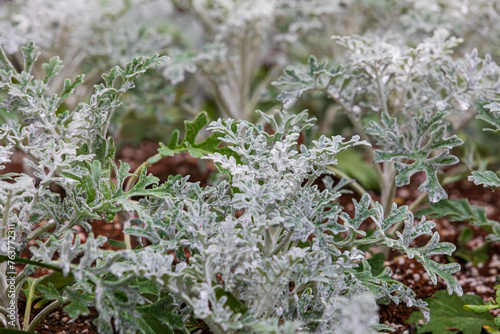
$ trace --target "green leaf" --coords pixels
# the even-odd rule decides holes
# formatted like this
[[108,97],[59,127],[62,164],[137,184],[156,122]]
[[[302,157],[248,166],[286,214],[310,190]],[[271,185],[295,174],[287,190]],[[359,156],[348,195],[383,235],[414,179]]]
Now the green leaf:
[[166,324],[170,329],[176,329],[181,330],[185,329],[185,327],[183,321],[182,316],[172,313],[160,312],[162,313],[144,313],[142,314],[144,319],[154,319],[162,321],[162,323]]
[[125,242],[111,239],[109,239],[108,242],[111,246],[119,248],[124,248],[122,249],[126,248],[126,246]]
[[477,119],[479,119],[487,123],[493,127],[491,128],[484,128],[483,131],[490,131],[500,133],[500,103],[496,102],[491,103],[485,102],[475,102],[475,106],[478,111]]
[[[435,227],[435,223],[422,218],[418,224],[414,224],[414,217],[412,212],[410,212],[406,206],[399,208],[394,204],[387,218],[384,218],[384,213],[379,203],[377,206],[377,213],[374,220],[377,225],[385,230],[399,221],[404,221],[404,229],[402,233],[398,231],[396,233],[398,239],[395,240],[384,235],[384,243],[394,249],[398,250],[404,254],[409,258],[414,258],[423,265],[431,281],[437,285],[437,276],[441,277],[447,286],[447,290],[451,294],[454,290],[457,294],[462,295],[463,291],[460,284],[453,274],[460,270],[460,265],[456,263],[440,264],[430,259],[434,255],[446,255],[450,256],[455,249],[455,245],[447,242],[440,243],[440,236],[438,232],[433,233],[432,229]],[[432,235],[431,239],[423,246],[416,249],[409,246],[416,238],[423,235]]]
[[136,319],[135,320],[144,334],[171,334],[174,332],[171,330],[160,321],[154,318],[144,318],[140,317]]
[[46,84],[56,75],[63,66],[62,65],[62,61],[57,55],[49,60],[49,62],[41,65],[43,70],[45,71],[45,77],[43,81]]
[[[462,308],[466,305],[484,305],[480,297],[468,294],[459,297],[455,295],[448,295],[446,291],[440,290],[434,294],[431,298],[427,298],[425,302],[428,302],[431,313],[431,318],[428,323],[417,327],[417,333],[433,333],[437,334],[448,333],[457,333],[460,331],[469,334],[480,334],[483,325],[494,326],[493,318],[489,313],[479,314],[468,312]],[[422,318],[421,314],[417,312],[413,312],[406,323],[415,323]]]
[[35,306],[36,309],[43,307],[49,300],[62,300],[62,298],[56,296],[60,290],[66,287],[75,282],[73,274],[69,272],[69,275],[65,276],[60,272],[54,272],[50,274],[39,278],[38,278],[36,282],[37,286],[35,291],[39,292],[44,296]]
[[21,47],[21,51],[23,56],[24,62],[24,64],[23,71],[27,73],[31,73],[32,67],[40,54],[35,45],[34,42],[30,42],[28,45]]
[[208,117],[206,112],[202,112],[192,121],[185,121],[185,138],[184,140],[190,143],[195,143],[196,138],[198,134],[208,123]]
[[185,326],[181,315],[172,313],[175,308],[173,298],[169,295],[168,295],[149,305],[141,306],[137,307],[137,309],[140,313],[142,318],[139,323],[142,329],[147,333],[172,333],[172,330],[185,330]]
[[287,66],[284,72],[284,76],[280,77],[277,81],[271,83],[275,86],[280,86],[281,91],[278,96],[278,100],[283,103],[284,109],[289,109],[307,92],[315,90],[322,90],[327,88],[331,77],[338,75],[338,73],[330,73],[326,68],[327,63],[325,62],[320,64],[317,58],[311,55],[308,59],[308,64],[304,66]]
[[[493,231],[493,234],[489,235],[487,241],[493,241],[498,240],[495,238],[500,238],[500,222],[488,219],[484,208],[476,206],[470,205],[467,199],[455,199],[451,200],[442,200],[435,203],[431,203],[430,207],[417,211],[415,215],[418,217],[425,216],[432,218],[448,217],[452,221],[462,221],[469,222],[473,225],[477,225],[487,229],[489,232]],[[484,259],[484,249],[477,249],[477,255]]]
[[62,302],[63,298],[60,293],[54,285],[53,283],[49,283],[48,286],[38,285],[38,290],[43,294],[45,299],[50,300],[58,300]]
[[115,154],[115,148],[114,143],[112,137],[105,138],[98,134],[97,134],[92,144],[92,149],[90,153],[95,155],[94,159],[99,161],[104,168],[108,168],[109,162],[114,160]]
[[67,313],[70,317],[74,318],[78,318],[79,315],[88,315],[89,311],[88,306],[93,304],[93,297],[75,290],[69,289],[67,292],[71,301],[70,303],[63,308],[63,311]]
[[339,152],[336,156],[338,163],[335,167],[346,174],[354,179],[358,182],[367,190],[373,190],[378,191],[380,187],[377,175],[372,165],[368,163],[364,160],[363,153],[358,150],[348,150]]
[[482,313],[488,312],[488,311],[499,308],[500,306],[493,304],[487,304],[485,305],[464,305],[464,310],[470,311],[481,314]]
[[[166,295],[157,301],[153,303],[148,305],[140,306],[137,308],[141,313],[146,314],[152,314],[155,316],[159,316],[168,315],[176,308],[173,307],[174,303],[172,296]],[[180,324],[182,325],[182,321]]]
[[375,138],[380,149],[375,150],[376,157],[374,162],[394,161],[397,172],[396,181],[397,186],[409,185],[411,176],[418,172],[425,172],[426,180],[417,188],[422,192],[427,192],[431,203],[447,198],[446,193],[440,184],[437,175],[438,170],[442,167],[457,163],[459,159],[449,153],[450,149],[464,142],[455,135],[445,138],[446,125],[445,120],[446,113],[438,111],[432,114],[421,112],[419,116],[414,119],[414,126],[401,130],[395,117],[382,112],[380,123],[372,122],[365,132]]
[[469,181],[473,181],[475,185],[483,185],[485,188],[488,187],[493,189],[500,188],[500,177],[495,173],[491,171],[473,171],[471,176],[467,177]]
[[371,271],[373,276],[378,276],[384,272],[385,268],[384,263],[386,255],[382,252],[378,252],[380,253],[377,253],[367,260],[371,267]]
[[188,152],[194,157],[199,158],[208,154],[217,152],[224,151],[224,148],[217,148],[221,142],[218,138],[217,134],[213,133],[199,143],[196,143],[196,139],[201,130],[208,124],[208,117],[206,112],[202,112],[192,121],[185,121],[184,139],[179,144],[179,138],[180,134],[178,130],[173,131],[167,145],[160,143],[159,153],[162,157],[167,156],[172,156],[179,153]]
[[415,216],[419,218],[425,215],[426,217],[434,219],[435,218],[448,217],[452,221],[457,221],[472,222],[479,225],[488,224],[488,220],[486,215],[485,208],[471,205],[467,199],[453,199],[451,200],[442,200],[430,204],[431,207],[420,210],[415,213]]
[[163,71],[163,75],[174,85],[184,81],[186,73],[193,73],[197,71],[197,66],[193,59],[195,55],[188,51],[176,49],[172,49],[169,53],[170,60],[168,64]]
[[147,170],[143,168],[136,183],[132,189],[131,189],[125,194],[127,198],[138,196],[162,196],[165,192],[165,185],[157,186],[159,182],[159,179],[151,174],[147,174]]
[[[458,257],[463,259],[468,262],[472,262],[475,265],[482,263],[486,263],[490,258],[489,254],[490,244],[487,242],[481,246],[472,251],[472,250],[468,249],[463,245],[459,245],[457,251],[454,252],[454,257]],[[465,231],[468,229],[464,230]]]
[[86,167],[88,173],[82,177],[79,186],[82,190],[85,195],[86,203],[90,206],[96,206],[103,201],[107,199],[102,196],[103,195],[101,187],[102,185],[101,180],[107,176],[108,172],[106,169],[103,169],[101,164],[98,160],[94,160],[91,164],[87,164]]
[[248,309],[246,305],[241,302],[230,293],[226,291],[221,287],[220,286],[215,289],[215,293],[218,299],[222,298],[223,296],[227,298],[225,305],[225,306],[230,308],[235,314],[244,314],[246,313]]
[[14,67],[9,60],[6,55],[3,49],[0,44],[0,69],[1,71],[10,72],[15,72],[15,68]]
[[83,81],[84,75],[78,75],[75,79],[73,83],[72,84],[70,79],[65,79],[64,82],[63,89],[60,97],[59,98],[58,105],[62,104],[69,96],[73,94],[75,90],[79,85],[83,83]]

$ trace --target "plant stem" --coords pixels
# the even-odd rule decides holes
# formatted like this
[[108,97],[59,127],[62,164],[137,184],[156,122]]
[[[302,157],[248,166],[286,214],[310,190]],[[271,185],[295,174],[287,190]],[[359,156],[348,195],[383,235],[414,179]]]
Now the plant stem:
[[41,226],[29,233],[27,237],[28,241],[35,239],[42,234],[55,227],[56,226],[56,222],[54,221],[50,223],[47,223]]
[[396,172],[393,163],[389,162],[384,163],[384,168],[381,187],[381,200],[384,211],[384,216],[387,217],[390,212],[395,195],[396,190],[395,177]]
[[269,255],[271,257],[278,254],[287,244],[293,234],[293,230],[288,233],[287,234],[285,237],[275,248]]
[[208,318],[203,319],[203,320],[205,323],[210,329],[214,334],[223,334],[223,333],[220,329],[211,319],[207,317]]
[[[353,181],[349,183],[349,187],[351,187],[357,194],[361,196],[369,192],[363,188],[358,182],[342,171],[332,166],[328,166],[327,168],[331,170],[337,175],[347,180],[351,180]],[[376,207],[374,202],[373,199],[370,199],[370,205],[371,209]]]
[[250,114],[254,112],[257,104],[261,96],[270,83],[277,75],[277,74],[281,72],[283,68],[280,66],[276,66],[267,72],[266,76],[264,78],[254,90],[251,95],[250,99],[247,102],[243,114],[246,120],[249,118]]
[[424,193],[421,193],[412,203],[409,207],[409,211],[413,211],[414,210],[427,199],[428,195],[425,191]]
[[[143,169],[148,167],[149,166],[148,161],[150,159],[148,159],[138,166],[133,173],[134,175],[129,178],[124,189],[125,193],[129,192],[134,186],[137,180],[138,176],[142,171]],[[127,249],[131,250],[132,248],[131,242],[131,238],[129,234],[124,233],[124,241]],[[123,221],[123,230],[124,230],[129,227],[130,227],[130,220],[125,220],[119,213],[118,215],[119,219]]]
[[375,76],[377,87],[377,93],[384,112],[388,114],[389,116],[389,111],[387,102],[387,98],[385,92],[384,86],[381,79],[381,75],[380,74],[377,66],[373,66],[375,67],[372,67],[375,72]]
[[[342,108],[346,116],[351,122],[356,132],[360,137],[363,140],[370,144],[371,144],[370,138],[369,138],[364,129],[360,119],[356,116],[348,106],[343,102],[341,98],[336,98],[330,93],[326,90],[326,94],[332,99],[338,103]],[[379,164],[373,162],[378,180],[383,180],[383,174]],[[371,160],[374,161],[375,159],[375,154],[373,149],[366,150],[370,156]],[[382,190],[382,184],[381,187]]]
[[44,308],[41,312],[37,314],[33,320],[32,320],[27,329],[24,329],[29,332],[34,331],[39,322],[54,310],[65,303],[65,301],[62,301],[56,300],[48,306]]
[[29,326],[30,322],[31,308],[33,300],[35,295],[35,291],[38,279],[32,282],[29,288],[28,293],[26,297],[27,298],[26,303],[24,318],[23,325],[23,330],[27,330]]

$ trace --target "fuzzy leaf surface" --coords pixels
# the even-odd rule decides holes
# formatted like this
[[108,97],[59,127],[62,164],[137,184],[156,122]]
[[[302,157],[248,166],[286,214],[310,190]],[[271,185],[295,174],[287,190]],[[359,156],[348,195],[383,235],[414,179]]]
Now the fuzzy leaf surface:
[[380,148],[375,150],[376,158],[374,162],[395,161],[395,167],[398,172],[396,179],[397,186],[409,185],[411,176],[418,172],[425,172],[427,180],[418,187],[420,191],[428,193],[431,202],[436,202],[448,196],[440,184],[436,173],[441,167],[455,164],[460,160],[449,153],[450,149],[464,142],[455,135],[444,139],[446,127],[445,119],[446,113],[437,111],[433,116],[423,112],[413,121],[413,126],[408,130],[401,130],[396,118],[383,113],[380,123],[372,122],[366,132],[375,138]]

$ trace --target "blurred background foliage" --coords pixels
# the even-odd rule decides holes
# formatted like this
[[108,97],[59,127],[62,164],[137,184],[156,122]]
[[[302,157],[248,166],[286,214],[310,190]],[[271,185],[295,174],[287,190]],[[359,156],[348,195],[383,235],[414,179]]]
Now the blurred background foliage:
[[[193,118],[202,110],[206,110],[211,118],[226,117],[256,121],[254,109],[269,110],[283,108],[275,101],[279,91],[270,84],[279,78],[287,65],[305,63],[311,54],[331,65],[342,63],[346,50],[330,39],[331,35],[356,35],[375,36],[413,47],[439,28],[446,28],[451,34],[465,40],[455,50],[454,56],[462,57],[477,47],[482,57],[488,52],[494,61],[500,60],[500,3],[492,0],[204,0],[0,0],[0,42],[17,67],[23,67],[18,48],[32,39],[42,51],[42,62],[59,55],[65,66],[53,87],[57,90],[62,86],[64,78],[73,78],[79,73],[85,73],[85,84],[79,87],[77,97],[68,101],[66,107],[72,108],[80,101],[85,101],[101,79],[98,75],[116,65],[123,65],[135,56],[157,53],[170,57],[164,68],[150,71],[139,79],[135,88],[125,96],[120,112],[116,113],[109,131],[119,144],[137,144],[145,140],[166,142],[173,129],[180,128],[184,120]],[[305,109],[318,118],[318,133],[352,135],[352,127],[337,105],[322,94],[308,94],[295,105],[294,110],[299,111]],[[464,163],[497,162],[487,157],[499,154],[499,148],[490,145],[490,134],[479,131],[484,127],[476,120],[466,123],[459,135],[468,143],[460,148]],[[377,181],[361,152],[350,150],[337,167],[369,189],[377,189]],[[0,105],[0,123],[18,115],[8,115]],[[43,69],[37,68],[35,72],[41,75]]]

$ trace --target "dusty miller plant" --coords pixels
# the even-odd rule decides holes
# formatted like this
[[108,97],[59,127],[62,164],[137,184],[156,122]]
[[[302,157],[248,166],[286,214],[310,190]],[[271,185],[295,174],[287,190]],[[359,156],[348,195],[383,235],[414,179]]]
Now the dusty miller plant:
[[291,108],[305,93],[313,91],[325,93],[349,119],[357,133],[365,140],[375,146],[376,150],[368,150],[379,179],[383,206],[387,212],[391,205],[396,187],[409,184],[411,177],[418,172],[424,172],[426,179],[418,189],[428,195],[430,202],[436,202],[447,197],[437,174],[443,167],[455,164],[459,161],[449,150],[463,143],[454,133],[474,118],[477,112],[473,102],[486,100],[497,101],[499,97],[499,69],[488,54],[481,59],[475,49],[464,58],[452,58],[453,50],[462,40],[450,36],[446,29],[438,29],[432,35],[413,48],[376,37],[358,36],[333,36],[334,40],[348,50],[346,62],[337,66],[330,66],[325,62],[321,63],[312,55],[306,66],[289,66],[280,80],[274,83],[282,90],[279,97],[286,109]]
[[[204,114],[187,123],[183,140],[176,131],[168,143],[161,145],[159,156],[185,151],[215,162],[221,174],[220,182],[204,187],[180,177],[173,177],[163,184],[143,169],[132,175],[126,163],[115,165],[113,140],[105,137],[110,115],[119,104],[120,95],[134,86],[132,81],[147,69],[160,64],[163,59],[156,56],[136,58],[124,68],[116,67],[106,75],[88,104],[83,103],[70,112],[62,104],[82,79],[66,80],[62,93],[47,95],[48,85],[61,66],[57,57],[43,65],[46,75],[38,80],[29,73],[38,55],[34,44],[23,47],[24,69],[17,72],[2,51],[0,55],[1,88],[6,95],[1,108],[22,114],[24,123],[7,122],[0,131],[2,165],[8,162],[15,147],[29,154],[34,176],[14,172],[1,177],[0,186],[2,260],[0,278],[2,294],[10,288],[8,266],[17,262],[27,264],[15,278],[15,300],[24,292],[28,306],[35,302],[45,307],[34,320],[25,315],[23,323],[9,317],[9,299],[2,296],[0,308],[3,326],[32,330],[41,318],[62,304],[71,317],[88,313],[88,305],[94,305],[100,314],[96,324],[100,332],[143,333],[186,332],[197,328],[200,319],[214,333],[248,332],[265,333],[334,332],[338,333],[359,332],[370,333],[385,328],[377,322],[376,302],[395,302],[417,307],[429,318],[427,306],[407,287],[392,279],[389,267],[375,275],[361,247],[387,246],[421,262],[434,284],[440,276],[447,284],[449,293],[463,293],[453,274],[459,270],[459,264],[439,264],[430,258],[435,255],[452,253],[455,247],[449,243],[439,243],[439,233],[431,231],[436,224],[422,217],[417,223],[408,207],[394,204],[386,211],[366,194],[354,202],[355,214],[349,216],[338,202],[347,181],[334,182],[328,167],[337,163],[336,154],[354,146],[370,144],[356,136],[348,140],[340,136],[324,137],[298,145],[299,135],[315,123],[305,112],[294,114],[284,111],[272,115],[258,112],[267,125],[229,119],[212,122],[207,129],[213,133],[202,142],[195,141],[197,133],[208,123]],[[78,224],[88,229],[91,219],[111,220],[117,214],[130,220],[124,232],[143,241],[137,249],[102,250],[107,238],[90,235],[83,243],[72,227]],[[35,279],[28,276],[39,266],[55,270],[49,276]],[[426,245],[416,248],[409,244],[422,234],[432,236]],[[33,239],[37,245],[30,247],[31,260],[18,257]],[[371,220],[375,230],[369,236],[361,226]],[[405,226],[393,236],[386,231],[400,222]],[[64,190],[63,195],[50,191],[50,184],[56,184]],[[146,163],[153,163],[158,157],[153,157]]]
[[[50,57],[59,56],[65,64],[59,76],[52,79],[50,89],[53,94],[62,88],[65,78],[70,78],[82,73],[86,73],[86,80],[66,102],[76,104],[79,100],[88,98],[93,92],[93,85],[99,82],[101,73],[118,64],[125,66],[128,61],[134,57],[161,52],[172,41],[169,34],[160,34],[161,29],[151,13],[144,17],[143,11],[155,0],[122,0],[102,1],[98,0],[56,1],[22,0],[13,2],[7,1],[0,5],[0,42],[11,59],[14,65],[22,65],[23,59],[17,54],[20,47],[33,40],[42,51],[42,61],[48,61]],[[33,73],[42,76],[44,72],[35,66]]]
[[[120,104],[119,99],[123,93],[134,87],[133,80],[148,69],[160,64],[163,59],[157,56],[136,58],[124,68],[116,67],[108,74],[103,75],[103,82],[96,87],[89,103],[81,103],[72,111],[66,110],[64,102],[83,81],[83,76],[76,77],[73,82],[66,78],[61,93],[49,94],[49,84],[63,65],[57,56],[41,66],[46,74],[41,78],[36,78],[30,73],[39,54],[33,43],[22,48],[23,70],[18,72],[0,48],[0,88],[5,95],[0,106],[17,117],[0,126],[0,157],[2,166],[9,162],[15,148],[30,157],[25,159],[31,170],[30,175],[22,173],[9,173],[0,177],[1,234],[0,245],[4,259],[0,266],[0,287],[2,294],[0,309],[2,324],[10,328],[21,328],[32,331],[42,316],[64,302],[60,301],[48,306],[34,321],[30,321],[30,307],[35,298],[34,289],[43,279],[34,280],[28,277],[36,267],[32,261],[19,273],[15,274],[13,267],[21,253],[27,246],[29,242],[45,236],[50,230],[50,239],[38,240],[40,249],[63,240],[73,245],[73,225],[78,225],[90,230],[89,220],[99,218],[113,219],[114,212],[121,210],[119,199],[129,197],[110,182],[112,159],[114,155],[113,140],[105,138],[111,115]],[[17,312],[8,312],[13,300],[17,311],[17,301],[26,282],[30,294],[25,293],[27,301],[27,311],[21,327]],[[97,173],[103,182],[108,178],[108,201],[97,202],[93,174]],[[74,245],[60,250],[58,265],[67,276],[72,256],[63,252],[79,245],[76,239]],[[46,262],[52,259],[53,253],[34,252]],[[51,185],[57,185],[64,190],[64,197],[52,191]],[[96,240],[94,247],[90,238],[86,245],[93,252],[101,240]],[[6,279],[13,277],[8,272],[14,272],[14,284]],[[66,280],[63,285],[70,284]]]
[[[485,122],[489,126],[483,130],[486,131],[490,131],[500,135],[500,103],[496,102],[491,103],[478,103],[477,106],[480,112],[477,117]],[[500,178],[497,172],[489,170],[482,170],[480,171],[473,171],[471,176],[468,179],[477,185],[481,185],[486,188],[490,188],[492,191],[500,189]],[[500,222],[488,220],[477,225],[487,226],[490,228],[492,233],[486,238],[492,241],[500,241]]]
[[[325,41],[332,34],[360,33],[362,19],[353,24],[345,22],[342,18],[358,15],[363,19],[371,12],[371,4],[363,3],[358,7],[353,4],[338,1],[306,0],[285,1],[281,0],[265,1],[234,0],[226,1],[208,1],[174,0],[179,15],[189,22],[190,38],[183,43],[178,43],[167,51],[171,61],[163,71],[164,76],[173,84],[187,83],[192,76],[202,89],[214,100],[221,116],[239,119],[248,119],[255,117],[254,110],[260,101],[266,101],[267,89],[270,82],[276,79],[280,72],[287,63],[306,57],[311,49],[322,55],[330,54],[332,49]],[[194,109],[187,103],[183,103],[186,110]]]
[[[439,235],[431,231],[435,224],[423,218],[416,226],[409,208],[393,206],[385,219],[380,203],[372,210],[368,194],[355,203],[355,216],[349,217],[337,202],[344,182],[336,185],[327,177],[322,191],[314,182],[322,175],[331,174],[326,167],[336,163],[335,154],[352,146],[367,144],[357,137],[347,140],[339,136],[329,138],[324,136],[306,146],[296,145],[300,132],[313,124],[305,112],[297,115],[281,112],[278,116],[260,115],[272,126],[273,132],[268,133],[263,126],[243,121],[221,120],[210,124],[209,129],[232,151],[209,153],[206,158],[213,160],[227,178],[216,185],[203,188],[182,178],[172,178],[162,186],[166,189],[164,198],[152,201],[144,198],[135,209],[138,216],[124,232],[150,240],[151,245],[133,251],[129,250],[111,254],[96,267],[79,271],[78,276],[89,277],[97,287],[103,283],[95,280],[95,276],[116,275],[124,291],[133,282],[145,277],[156,282],[158,295],[178,301],[175,305],[185,305],[184,311],[201,320],[215,333],[236,332],[319,332],[332,331],[336,328],[363,328],[367,332],[373,332],[376,327],[374,300],[400,302],[419,307],[428,316],[424,302],[415,299],[413,292],[403,285],[390,279],[390,269],[374,276],[359,246],[386,245],[420,261],[435,283],[438,275],[446,281],[450,292],[462,293],[460,286],[451,274],[460,268],[455,264],[438,264],[428,258],[433,255],[453,252],[454,246],[448,243],[439,243]],[[431,240],[423,248],[412,248],[409,243],[422,234],[432,234]],[[114,305],[115,328],[132,315]],[[386,235],[386,230],[399,221],[404,221],[404,228],[394,239]],[[359,226],[370,218],[375,222],[376,231],[368,237]],[[364,316],[357,319],[345,315],[356,308],[365,309]],[[109,310],[99,309],[101,316],[110,319]],[[100,294],[100,300],[112,300],[113,296]],[[138,301],[129,297],[127,307]],[[143,303],[154,302],[145,298]],[[176,325],[170,320],[171,329]]]

